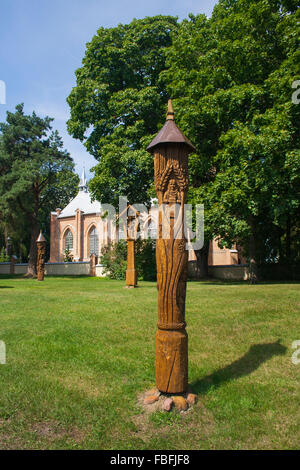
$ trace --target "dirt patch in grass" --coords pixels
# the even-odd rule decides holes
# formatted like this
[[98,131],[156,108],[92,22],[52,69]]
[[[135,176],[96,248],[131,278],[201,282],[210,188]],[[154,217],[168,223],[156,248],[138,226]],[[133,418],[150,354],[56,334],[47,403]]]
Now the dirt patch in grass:
[[15,436],[6,434],[0,433],[0,450],[21,450],[24,448],[22,439],[19,438]]
[[39,438],[45,439],[51,442],[58,440],[68,440],[72,439],[79,444],[84,440],[86,433],[74,426],[72,428],[68,429],[63,428],[60,424],[54,421],[46,421],[44,422],[39,422],[34,424],[32,428],[31,432],[35,433]]
[[50,421],[36,422],[28,428],[17,434],[12,428],[13,420],[0,420],[0,450],[36,449],[44,446],[46,441],[48,445],[47,447],[57,441],[63,440],[68,443],[74,442],[79,445],[84,441],[87,431],[83,431],[74,426],[69,429],[64,428],[63,426],[54,420]]
[[[137,403],[143,410],[146,415],[156,412],[160,411],[164,411],[163,407],[165,400],[173,397],[177,395],[185,398],[186,401],[189,394],[195,394],[190,386],[188,389],[188,391],[182,394],[173,394],[161,393],[155,386],[149,390],[145,392],[139,393],[137,399]],[[187,409],[179,411],[181,414],[185,414],[191,411],[191,409],[195,404],[190,404],[187,400]],[[154,396],[158,399],[152,403],[145,403],[146,398],[153,398]],[[175,403],[173,407],[175,407]]]
[[[163,396],[153,387],[152,389],[146,392],[142,392],[138,394],[137,401],[138,406],[142,408],[143,412],[143,414],[148,415],[154,412],[161,410],[162,402],[162,400],[166,398]],[[158,400],[151,404],[144,405],[144,398],[148,396],[157,396]]]
[[171,431],[173,436],[175,436],[184,429],[184,433],[187,437],[185,449],[202,449],[201,443],[214,434],[215,430],[215,422],[213,414],[210,410],[206,408],[205,404],[201,399],[194,405],[186,411],[177,412],[174,408],[170,412],[162,411],[161,407],[162,405],[161,400],[164,401],[166,397],[162,394],[160,399],[152,404],[144,405],[143,401],[145,397],[145,392],[138,395],[138,404],[142,411],[141,413],[134,416],[132,419],[137,431],[130,433],[135,437],[140,439],[145,443],[149,442],[155,435],[163,441],[168,439]]
[[146,443],[149,439],[150,436],[153,435],[155,429],[153,424],[149,421],[149,417],[146,413],[142,413],[138,415],[137,415],[132,418],[132,420],[136,428],[136,431],[132,432],[133,433],[131,434],[140,439],[144,442]]
[[[9,437],[7,434],[7,433],[0,432],[0,448],[1,450],[5,450],[9,448],[8,446],[10,438]],[[2,426],[2,424],[0,421],[0,426]]]
[[9,419],[0,419],[0,450],[18,450],[22,449],[22,441],[16,434],[11,431],[10,426],[10,425],[12,421],[9,417]]
[[104,395],[104,391],[100,389],[99,385],[95,384],[92,380],[86,377],[74,376],[70,376],[66,377],[61,377],[57,379],[63,386],[70,390],[75,390],[82,393],[87,396],[91,398],[98,398]]

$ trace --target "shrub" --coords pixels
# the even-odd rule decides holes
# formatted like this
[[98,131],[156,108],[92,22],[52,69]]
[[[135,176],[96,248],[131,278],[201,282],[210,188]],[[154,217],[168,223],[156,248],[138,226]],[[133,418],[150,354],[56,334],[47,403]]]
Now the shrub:
[[69,249],[65,249],[64,254],[64,262],[73,262],[73,255],[70,251]]
[[[127,259],[127,243],[124,239],[116,243],[111,243],[102,248],[100,262],[103,266],[103,271],[110,279],[126,279]],[[155,246],[155,240],[147,239],[149,240],[144,240],[138,239],[135,244],[136,252],[136,265],[139,278],[145,280],[156,280]]]
[[103,266],[103,271],[109,278],[114,279],[125,279],[126,275],[127,263],[127,245],[125,240],[122,240],[116,243],[110,243],[102,248],[101,253],[100,262]]
[[148,239],[144,240],[138,239],[136,243],[136,261],[138,276],[147,281],[156,281],[156,260],[155,255],[156,241],[152,239]]
[[6,252],[4,246],[2,249],[1,247],[0,254],[0,262],[8,262],[10,261],[10,257],[6,255]]

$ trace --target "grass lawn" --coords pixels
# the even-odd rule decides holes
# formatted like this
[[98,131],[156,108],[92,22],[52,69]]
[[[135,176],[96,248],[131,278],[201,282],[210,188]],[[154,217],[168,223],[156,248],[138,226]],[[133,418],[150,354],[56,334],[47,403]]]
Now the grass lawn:
[[253,286],[240,283],[188,282],[186,309],[189,339],[189,382],[199,396],[198,404],[186,414],[156,412],[146,416],[136,402],[138,394],[154,386],[154,340],[157,316],[157,297],[155,283],[141,282],[139,289],[123,289],[124,282],[93,278],[46,278],[44,282],[1,276],[0,281],[0,339],[6,343],[6,364],[0,366],[0,448],[49,449],[279,449],[300,448],[300,366],[292,363],[292,342],[300,339],[300,283],[272,283]]

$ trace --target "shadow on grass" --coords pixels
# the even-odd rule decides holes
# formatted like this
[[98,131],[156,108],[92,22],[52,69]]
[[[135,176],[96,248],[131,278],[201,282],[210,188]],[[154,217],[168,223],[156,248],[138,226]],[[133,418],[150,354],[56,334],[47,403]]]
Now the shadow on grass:
[[21,274],[0,274],[0,280],[15,279],[19,279],[23,277],[23,275]]
[[210,278],[212,279],[188,279],[188,283],[197,283],[203,285],[213,286],[217,286],[242,285],[247,286],[247,285],[255,287],[263,286],[267,285],[290,284],[300,285],[300,281],[294,280],[283,280],[279,281],[275,280],[267,281],[260,281],[256,284],[251,285],[249,281],[247,280],[221,280]]
[[288,351],[286,347],[281,344],[279,339],[278,341],[273,343],[259,344],[252,345],[246,354],[229,365],[216,371],[210,375],[191,383],[191,386],[194,392],[198,394],[207,394],[211,388],[215,389],[227,382],[250,374],[260,367],[260,365],[273,357],[277,355],[284,355]]
[[0,289],[3,289],[14,288],[14,286],[0,286]]

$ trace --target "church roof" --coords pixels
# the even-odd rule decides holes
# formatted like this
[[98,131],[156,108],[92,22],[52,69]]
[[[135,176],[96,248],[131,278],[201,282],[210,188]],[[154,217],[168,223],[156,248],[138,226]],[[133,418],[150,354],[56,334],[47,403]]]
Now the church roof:
[[101,212],[101,203],[97,201],[91,201],[91,197],[89,191],[79,191],[75,198],[63,209],[58,218],[62,218],[66,217],[75,216],[76,210],[79,209],[86,214],[98,213]]
[[101,212],[101,203],[97,201],[91,201],[91,197],[88,191],[87,186],[87,182],[85,174],[85,170],[83,168],[83,172],[80,181],[79,186],[79,191],[75,198],[62,210],[58,217],[61,218],[75,216],[77,208],[86,214],[92,214]]

